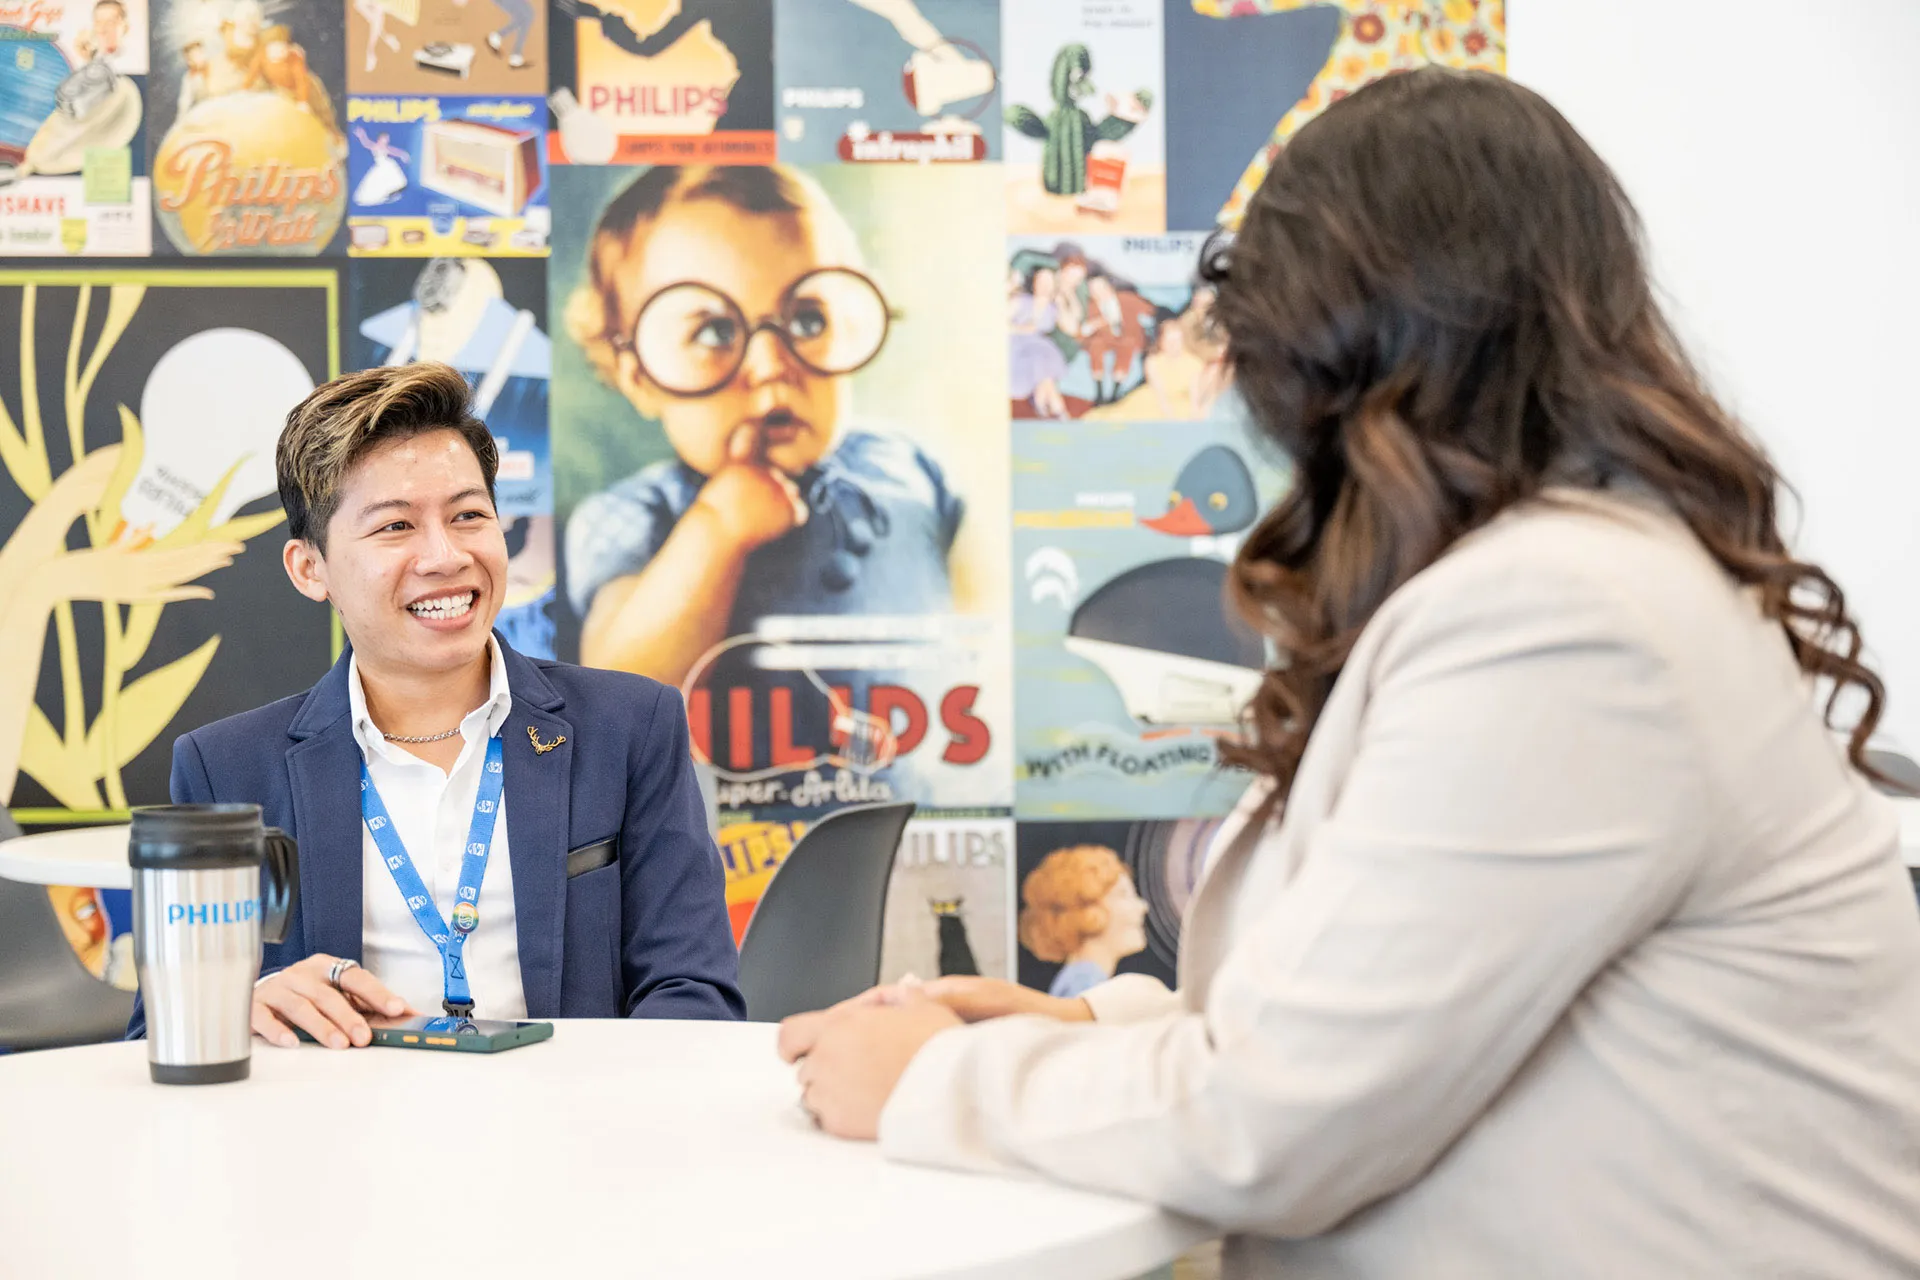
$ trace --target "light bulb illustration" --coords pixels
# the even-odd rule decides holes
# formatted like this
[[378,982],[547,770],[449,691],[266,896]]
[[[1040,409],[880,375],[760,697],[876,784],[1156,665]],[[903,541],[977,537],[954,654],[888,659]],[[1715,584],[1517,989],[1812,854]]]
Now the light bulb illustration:
[[549,103],[558,121],[558,130],[568,159],[571,163],[599,165],[609,163],[616,153],[618,141],[613,125],[602,117],[584,108],[570,89],[563,87],[552,92]]
[[236,463],[240,464],[209,521],[217,527],[242,506],[275,490],[274,448],[287,412],[315,388],[305,365],[283,343],[250,329],[220,328],[200,332],[171,348],[156,364],[145,385],[140,406],[143,448],[140,466],[121,505],[122,521],[114,540],[135,547],[165,536],[192,513]]

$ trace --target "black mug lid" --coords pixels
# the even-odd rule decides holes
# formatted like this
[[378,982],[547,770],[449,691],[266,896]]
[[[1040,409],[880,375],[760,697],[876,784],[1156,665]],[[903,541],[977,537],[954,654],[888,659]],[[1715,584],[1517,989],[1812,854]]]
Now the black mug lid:
[[253,804],[189,804],[143,807],[132,811],[128,862],[135,869],[212,869],[257,866],[261,864],[264,834],[261,807]]

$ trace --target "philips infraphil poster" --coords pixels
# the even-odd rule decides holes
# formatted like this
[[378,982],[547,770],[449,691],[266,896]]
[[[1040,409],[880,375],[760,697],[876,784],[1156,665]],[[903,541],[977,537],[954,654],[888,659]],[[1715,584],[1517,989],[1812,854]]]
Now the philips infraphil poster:
[[1000,5],[987,0],[780,0],[777,11],[776,65],[778,150],[781,160],[800,163],[964,163],[1001,158]]

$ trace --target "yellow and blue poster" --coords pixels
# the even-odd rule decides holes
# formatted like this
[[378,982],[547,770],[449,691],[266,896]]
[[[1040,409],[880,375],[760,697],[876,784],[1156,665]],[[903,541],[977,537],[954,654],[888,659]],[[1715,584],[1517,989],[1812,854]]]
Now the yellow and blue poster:
[[348,103],[351,254],[357,257],[546,256],[550,229],[545,151],[546,103],[538,97],[491,98],[355,96]]

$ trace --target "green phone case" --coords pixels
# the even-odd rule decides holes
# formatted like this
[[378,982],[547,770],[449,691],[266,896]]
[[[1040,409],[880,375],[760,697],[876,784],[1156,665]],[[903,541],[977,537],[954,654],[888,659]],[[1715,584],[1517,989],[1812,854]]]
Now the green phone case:
[[501,1051],[548,1039],[553,1034],[553,1024],[549,1022],[531,1022],[503,1032],[488,1034],[465,1034],[394,1028],[373,1028],[373,1045],[428,1050],[489,1053]]
[[[504,1032],[486,1034],[373,1027],[371,1045],[440,1051],[489,1053],[502,1051],[551,1038],[554,1024],[542,1021],[527,1023]],[[303,1028],[294,1027],[297,1038],[306,1043],[317,1043]]]

